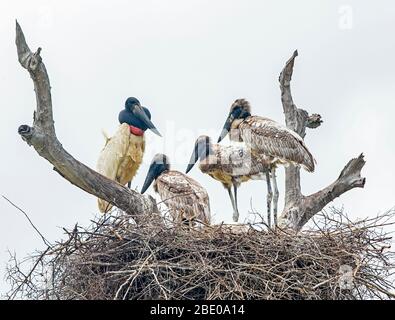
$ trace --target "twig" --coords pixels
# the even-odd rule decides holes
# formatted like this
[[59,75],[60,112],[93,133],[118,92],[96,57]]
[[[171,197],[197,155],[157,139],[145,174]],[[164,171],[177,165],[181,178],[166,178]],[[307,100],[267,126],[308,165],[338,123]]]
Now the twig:
[[29,223],[39,235],[45,244],[46,245],[51,248],[52,246],[49,241],[46,240],[46,239],[38,229],[33,223],[32,221],[26,212],[19,207],[6,197],[3,194],[2,197],[14,207],[22,213],[23,213],[26,218],[27,219]]

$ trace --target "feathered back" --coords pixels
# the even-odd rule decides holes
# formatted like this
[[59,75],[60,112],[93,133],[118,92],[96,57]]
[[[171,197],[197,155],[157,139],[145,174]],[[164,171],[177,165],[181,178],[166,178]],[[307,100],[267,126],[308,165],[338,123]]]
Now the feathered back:
[[264,156],[254,152],[244,143],[233,143],[229,145],[212,144],[212,154],[206,159],[200,162],[199,167],[202,172],[210,174],[222,173],[222,175],[227,175],[230,179],[235,178],[244,177],[244,180],[248,180],[248,178],[257,179],[264,179],[266,173],[270,168],[270,162]]
[[154,190],[158,192],[163,202],[167,205],[174,220],[179,223],[183,221],[183,219],[192,220],[198,220],[206,224],[210,224],[211,218],[209,199],[207,192],[199,183],[190,177],[178,171],[169,170],[163,173],[156,180],[154,186]]
[[297,165],[302,165],[308,172],[313,172],[315,168],[315,160],[302,139],[298,134],[291,130],[270,119],[257,116],[250,116],[239,125],[239,129],[243,140],[253,149],[265,155],[273,157],[275,161],[285,164],[291,163]]
[[[99,173],[110,179],[118,182],[122,185],[127,184],[135,175],[142,161],[145,147],[144,136],[137,136],[130,134],[129,127],[126,123],[120,125],[116,133],[110,138],[107,134],[105,145],[100,154],[96,168]],[[112,205],[101,199],[98,199],[99,210],[103,213],[107,212],[111,209]]]

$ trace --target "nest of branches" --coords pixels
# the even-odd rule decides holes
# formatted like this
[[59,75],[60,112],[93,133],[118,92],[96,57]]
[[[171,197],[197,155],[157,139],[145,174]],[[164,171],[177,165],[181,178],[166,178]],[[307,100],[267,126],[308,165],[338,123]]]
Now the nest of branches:
[[[8,279],[12,286],[8,298],[49,299],[383,299],[394,298],[393,272],[394,268],[394,253],[390,250],[391,234],[385,230],[394,220],[395,210],[375,217],[355,222],[350,221],[343,212],[332,208],[329,212],[324,212],[315,218],[310,229],[297,233],[281,230],[269,231],[262,222],[238,228],[227,225],[219,225],[196,230],[162,224],[157,220],[153,224],[151,217],[138,225],[128,216],[118,212],[100,218],[87,228],[75,227],[73,231],[67,231],[68,239],[47,248],[21,263],[14,260],[9,264]],[[30,264],[28,270],[23,270],[26,263]]]

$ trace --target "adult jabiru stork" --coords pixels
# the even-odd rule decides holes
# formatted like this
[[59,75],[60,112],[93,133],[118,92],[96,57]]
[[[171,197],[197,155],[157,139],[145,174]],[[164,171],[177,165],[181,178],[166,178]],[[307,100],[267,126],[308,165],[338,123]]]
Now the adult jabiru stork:
[[[224,187],[228,192],[233,208],[233,219],[236,223],[239,218],[237,195],[237,190],[241,183],[251,180],[261,180],[266,179],[266,174],[270,173],[270,164],[264,156],[254,152],[243,143],[238,143],[225,146],[218,144],[213,144],[211,140],[208,136],[202,135],[196,140],[193,152],[186,170],[187,174],[199,159],[199,167],[200,171],[221,182]],[[233,186],[233,195],[232,193]]]
[[159,194],[161,199],[168,208],[172,218],[177,224],[186,223],[191,227],[196,226],[196,222],[201,226],[210,224],[211,216],[210,212],[209,197],[206,190],[196,181],[190,177],[178,171],[170,170],[170,163],[168,157],[163,154],[156,154],[153,159],[148,171],[144,184],[141,191],[142,195],[147,190],[154,180],[153,189]]
[[268,118],[251,115],[251,108],[249,102],[244,99],[237,99],[231,106],[230,111],[224,125],[218,140],[219,143],[228,133],[232,141],[244,141],[253,151],[265,156],[267,160],[271,165],[271,174],[274,191],[274,196],[272,193],[270,179],[267,179],[268,183],[268,194],[267,198],[268,218],[268,224],[271,224],[270,214],[271,210],[271,202],[273,199],[273,213],[275,225],[277,225],[277,214],[278,192],[275,171],[277,165],[292,165],[301,166],[309,172],[313,172],[315,168],[315,160],[302,139],[298,134],[284,126]]
[[[159,132],[151,121],[151,115],[148,109],[140,105],[140,103],[135,97],[131,97],[126,100],[124,109],[119,114],[118,118],[120,125],[117,131],[113,137],[106,137],[106,143],[100,154],[96,167],[98,172],[110,179],[117,181],[121,184],[130,186],[131,181],[135,175],[142,161],[145,147],[144,132],[149,129],[161,137]],[[98,205],[99,209],[102,213],[106,213],[112,208],[112,204],[98,198]]]

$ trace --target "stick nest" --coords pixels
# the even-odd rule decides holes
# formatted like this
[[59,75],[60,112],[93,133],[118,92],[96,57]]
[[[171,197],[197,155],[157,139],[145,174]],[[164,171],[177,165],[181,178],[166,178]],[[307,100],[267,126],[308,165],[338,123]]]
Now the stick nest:
[[394,252],[390,251],[391,235],[385,229],[393,223],[395,210],[374,217],[352,223],[342,211],[334,208],[315,217],[309,229],[298,233],[282,230],[268,231],[263,223],[256,223],[239,228],[228,225],[219,225],[196,230],[166,225],[150,218],[137,226],[130,217],[117,211],[100,218],[87,228],[75,227],[73,231],[67,231],[68,239],[50,246],[45,250],[32,255],[29,259],[19,262],[13,256],[8,268],[8,280],[13,288],[7,296],[11,299],[17,298],[38,299],[373,299],[383,299],[394,298]]

